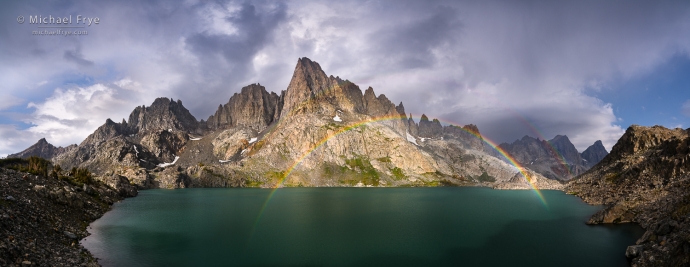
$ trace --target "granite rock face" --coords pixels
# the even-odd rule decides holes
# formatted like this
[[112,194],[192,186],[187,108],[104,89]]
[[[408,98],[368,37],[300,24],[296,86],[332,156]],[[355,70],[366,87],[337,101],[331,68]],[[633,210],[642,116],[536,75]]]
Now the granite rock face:
[[172,161],[181,150],[188,139],[188,133],[195,132],[199,130],[197,121],[182,104],[180,100],[175,102],[165,98],[157,98],[150,107],[139,106],[131,113],[129,121],[124,121],[117,123],[109,119],[101,126],[76,147],[53,157],[53,161],[64,168],[79,167],[84,167],[96,173],[104,173],[112,170],[114,166],[123,166],[153,168],[158,164]]
[[323,111],[318,102],[327,102],[335,106],[335,108],[344,111],[361,113],[365,112],[362,93],[358,86],[347,80],[343,81],[339,77],[327,76],[318,63],[312,61],[306,57],[299,59],[292,77],[285,94],[282,111],[280,117],[284,117],[292,114],[296,114],[302,112],[314,112]]
[[235,93],[226,104],[219,107],[215,114],[210,116],[206,122],[206,126],[210,129],[221,129],[241,126],[251,128],[257,131],[262,131],[275,120],[279,119],[280,112],[282,107],[282,98],[275,93],[268,93],[265,88],[259,84],[253,84],[242,88],[240,93]]
[[244,150],[248,148],[251,143],[256,142],[257,132],[250,128],[242,128],[238,127],[238,128],[229,129],[222,132],[212,141],[213,147],[213,152],[215,156],[224,161],[229,160],[233,158],[237,158]]
[[690,264],[690,202],[690,156],[690,129],[667,129],[661,126],[647,127],[634,125],[629,127],[610,152],[601,162],[585,173],[567,184],[566,191],[581,198],[588,203],[607,207],[591,217],[589,224],[636,222],[646,229],[646,233],[637,241],[637,246],[630,246],[626,254],[631,261],[632,266],[685,266]]
[[443,129],[443,134],[444,138],[450,139],[454,139],[459,140],[463,144],[465,148],[480,151],[484,151],[484,143],[481,137],[481,134],[477,126],[472,124],[469,124],[462,127],[452,125],[444,126]]
[[414,136],[419,136],[419,130],[418,126],[412,117],[412,115],[411,113],[407,121],[409,133]]
[[198,129],[198,122],[194,116],[183,106],[180,99],[176,102],[166,98],[158,98],[148,107],[142,106],[136,107],[130,115],[127,123],[122,125],[128,129],[128,132],[133,133],[163,129],[171,129],[179,131],[191,132]]
[[14,154],[8,155],[8,158],[27,158],[33,156],[49,159],[66,152],[77,147],[77,145],[75,144],[65,147],[57,147],[47,142],[46,138],[41,138],[38,142],[21,152]]
[[428,118],[424,113],[419,121],[418,128],[418,136],[420,137],[431,138],[438,137],[442,136],[443,132],[443,128],[438,119],[434,119],[430,122]]

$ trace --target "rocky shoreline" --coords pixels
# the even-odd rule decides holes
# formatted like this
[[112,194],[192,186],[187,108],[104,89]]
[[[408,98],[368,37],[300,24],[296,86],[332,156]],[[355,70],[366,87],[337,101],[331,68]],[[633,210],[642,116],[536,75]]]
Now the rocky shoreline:
[[626,254],[632,266],[690,266],[690,190],[690,129],[669,129],[659,126],[647,127],[632,125],[612,149],[610,154],[596,166],[567,184],[565,188],[566,192],[580,197],[589,204],[606,206],[607,207],[591,217],[588,224],[613,223],[638,223],[647,231],[638,241],[627,249]]
[[0,167],[0,266],[99,266],[95,258],[83,247],[79,244],[80,240],[88,235],[87,228],[89,224],[99,218],[110,209],[112,204],[123,199],[125,195],[100,182],[93,182],[79,187],[67,180],[26,173]]
[[[88,235],[87,226],[110,210],[112,204],[137,194],[137,190],[123,176],[100,177],[98,182],[79,187],[64,180],[30,174],[9,169],[0,168],[0,245],[0,266],[100,266],[92,254],[78,242]],[[668,207],[679,206],[679,200],[690,200],[690,195],[681,189],[690,186],[690,179],[683,179],[680,184],[672,186],[679,192],[674,192],[658,199],[658,203],[644,205],[645,209],[639,211],[634,218],[623,219],[625,212],[609,207],[597,213],[589,220],[588,224],[637,222],[647,231],[643,237],[627,249],[626,256],[632,259],[632,266],[658,266],[663,263],[679,262],[671,254],[685,251],[689,248],[690,232],[682,229],[690,229],[690,219],[686,216],[673,221]],[[514,187],[496,187],[497,190],[520,190],[531,189],[525,184],[516,182]],[[587,203],[596,205],[601,203],[584,194],[579,196]],[[562,186],[554,186],[554,190],[563,190]],[[576,182],[569,185],[568,189],[575,188]],[[680,266],[676,265],[662,264],[668,266]]]

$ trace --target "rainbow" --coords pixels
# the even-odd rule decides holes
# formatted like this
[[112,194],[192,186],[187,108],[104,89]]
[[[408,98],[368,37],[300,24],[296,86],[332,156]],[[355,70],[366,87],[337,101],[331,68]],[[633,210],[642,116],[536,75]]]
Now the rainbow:
[[[311,154],[332,139],[341,134],[367,124],[382,121],[408,119],[403,115],[388,115],[379,117],[371,118],[350,124],[324,137],[317,142],[308,150],[295,160],[293,164],[285,171],[280,179],[273,188],[273,192],[269,196],[269,200],[275,192],[276,189],[282,187],[283,183],[298,166]],[[526,172],[526,168],[521,165],[516,159],[494,142],[482,136],[478,133],[460,127],[456,127],[472,135],[490,146],[497,151],[504,157],[520,172],[533,190],[538,196],[542,203],[546,206],[546,202],[542,194],[538,188],[533,182],[530,175]]]
[[[331,139],[341,134],[367,124],[382,121],[408,119],[405,115],[388,115],[379,117],[371,118],[350,124],[326,136],[317,142],[308,150],[294,161],[294,162],[281,176],[279,180],[272,189],[267,199],[262,206],[253,227],[257,227],[256,226],[268,204],[279,188],[281,188],[284,182],[297,167],[311,154],[325,144]],[[458,128],[478,138],[497,151],[504,157],[518,170],[528,183],[545,207],[549,208],[542,193],[534,183],[525,169],[517,160],[506,151],[501,148],[498,144],[482,136],[478,133],[459,127]],[[333,85],[323,90],[317,91],[310,97],[292,108],[298,108],[309,102],[314,101],[321,96],[334,89]],[[532,124],[513,110],[510,111],[515,114],[535,132],[539,136],[543,137]],[[549,142],[552,152],[558,155],[567,171],[570,172],[562,155],[561,156]],[[290,111],[287,116],[282,116],[275,125],[276,129],[286,118],[291,116],[292,111]],[[263,139],[269,139],[276,133],[275,128],[269,132],[268,137]],[[443,121],[451,125],[456,124]]]
[[568,166],[568,164],[563,155],[554,147],[552,143],[547,140],[536,127],[523,116],[519,114],[514,110],[510,109],[516,116],[520,120],[531,129],[531,131],[543,140],[545,140],[552,155],[553,155],[561,162],[559,162],[562,166],[565,171],[571,176],[573,175]]
[[[331,139],[336,137],[341,134],[367,124],[377,122],[389,120],[395,120],[408,119],[403,115],[388,115],[360,121],[350,124],[324,137],[317,142],[308,150],[295,160],[293,164],[285,171],[280,179],[273,187],[266,200],[262,206],[255,221],[250,236],[250,240],[258,223],[268,204],[278,190],[282,186],[284,182],[296,168],[298,166],[311,154],[325,144]],[[528,183],[532,190],[537,196],[544,206],[548,209],[547,203],[543,195],[537,186],[532,180],[531,177],[524,167],[512,156],[506,151],[502,149],[499,145],[475,132],[460,127],[456,127],[472,135],[490,146],[497,151],[508,160],[510,164],[514,166],[525,179]]]
[[511,113],[519,120],[530,129],[532,133],[542,140],[546,140],[549,149],[551,154],[556,157],[560,164],[567,173],[572,177],[572,173],[569,167],[567,162],[564,157],[544,136],[529,120],[518,112],[513,108],[510,108],[509,104],[502,101],[493,96],[485,94],[480,90],[472,90],[471,93],[478,95],[483,98],[493,102],[497,102],[495,106],[503,108]]

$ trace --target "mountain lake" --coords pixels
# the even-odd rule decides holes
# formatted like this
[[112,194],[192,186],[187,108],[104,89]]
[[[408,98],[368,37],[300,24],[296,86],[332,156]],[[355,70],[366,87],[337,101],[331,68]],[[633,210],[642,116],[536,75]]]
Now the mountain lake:
[[497,190],[475,187],[440,187],[436,188],[300,188],[260,189],[255,188],[166,190],[162,189],[140,191],[139,196],[114,204],[112,210],[89,226],[90,235],[80,242],[97,257],[103,266],[531,266],[629,266],[625,257],[626,246],[633,244],[643,233],[642,228],[634,224],[586,226],[588,218],[603,207],[588,205],[578,198],[559,191],[541,191],[541,197],[536,191],[520,190]]

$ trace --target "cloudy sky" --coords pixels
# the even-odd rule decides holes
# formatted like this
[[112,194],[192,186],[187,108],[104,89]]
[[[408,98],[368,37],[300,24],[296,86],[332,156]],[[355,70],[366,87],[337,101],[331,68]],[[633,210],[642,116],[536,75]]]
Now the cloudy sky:
[[[44,137],[57,146],[79,143],[109,118],[120,122],[138,105],[149,105],[157,97],[179,98],[197,119],[205,119],[244,85],[259,82],[272,92],[285,91],[299,56],[319,62],[327,74],[351,80],[363,88],[370,86],[396,103],[403,101],[407,111],[418,117],[422,113],[450,124],[477,124],[482,134],[497,142],[511,142],[525,135],[549,139],[565,133],[581,152],[599,138],[609,150],[630,124],[690,128],[690,4],[686,1],[280,1],[42,1],[2,1],[0,8],[0,156],[20,151]],[[85,28],[38,28],[47,25],[30,23],[30,16],[72,17],[72,24],[61,25]],[[36,30],[87,31],[85,35],[35,35]],[[100,19],[98,24],[77,24],[77,16]]]

